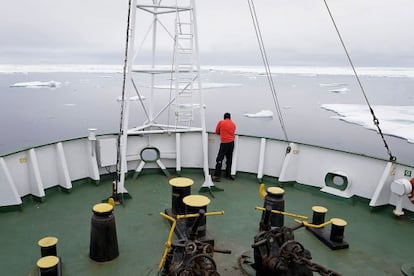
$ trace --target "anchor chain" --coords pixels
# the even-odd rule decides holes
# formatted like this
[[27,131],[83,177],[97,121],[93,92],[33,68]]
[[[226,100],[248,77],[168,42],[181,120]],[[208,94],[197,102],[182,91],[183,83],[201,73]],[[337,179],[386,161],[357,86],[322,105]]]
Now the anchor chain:
[[323,276],[341,276],[341,274],[325,267],[325,266],[312,262],[311,260],[303,256],[298,255],[297,252],[301,252],[303,249],[302,245],[295,241],[287,241],[281,248],[281,255],[280,253],[281,258],[295,262],[296,264],[305,266],[310,270],[314,272],[316,272]]

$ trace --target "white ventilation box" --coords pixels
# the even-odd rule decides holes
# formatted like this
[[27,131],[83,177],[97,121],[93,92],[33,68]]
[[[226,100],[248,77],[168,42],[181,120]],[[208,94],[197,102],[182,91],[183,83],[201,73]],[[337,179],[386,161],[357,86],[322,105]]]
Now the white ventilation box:
[[112,166],[117,164],[117,139],[115,138],[104,138],[106,139],[101,139],[97,140],[97,155],[99,164],[101,167]]

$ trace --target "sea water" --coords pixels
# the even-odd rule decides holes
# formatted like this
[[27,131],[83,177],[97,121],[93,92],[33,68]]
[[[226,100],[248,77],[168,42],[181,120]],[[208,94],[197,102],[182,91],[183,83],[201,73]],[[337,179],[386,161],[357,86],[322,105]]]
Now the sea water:
[[[225,112],[230,112],[237,125],[237,133],[241,135],[252,135],[280,139],[326,147],[387,159],[388,155],[383,142],[374,124],[364,96],[355,77],[347,68],[317,67],[272,67],[272,76],[275,87],[274,96],[269,86],[269,81],[262,69],[254,67],[228,67],[208,66],[203,68],[202,79],[204,102],[206,106],[206,126],[208,131],[212,131]],[[88,128],[97,128],[97,134],[114,133],[119,132],[120,104],[117,100],[121,96],[123,76],[119,67],[79,66],[57,66],[21,68],[2,66],[0,76],[1,119],[0,156],[26,148],[88,135]],[[361,70],[360,79],[367,98],[373,109],[388,146],[399,162],[410,165],[414,165],[414,110],[414,74],[412,69],[396,68],[385,69],[366,68]],[[154,103],[155,109],[163,108],[161,102],[171,98],[171,75],[162,75],[162,83],[156,91],[160,95]],[[146,119],[140,101],[130,103],[130,127],[141,125]],[[141,96],[149,97],[148,78],[136,76],[134,80]],[[173,122],[173,111],[169,110],[158,120]],[[262,111],[273,116],[260,117]]]

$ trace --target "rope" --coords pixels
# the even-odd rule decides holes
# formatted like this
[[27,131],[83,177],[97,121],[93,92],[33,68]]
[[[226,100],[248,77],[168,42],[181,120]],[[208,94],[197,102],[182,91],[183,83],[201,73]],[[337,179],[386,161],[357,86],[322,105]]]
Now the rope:
[[254,5],[253,0],[247,0],[249,6],[250,12],[254,26],[256,35],[258,42],[262,58],[265,68],[266,72],[266,76],[268,80],[273,97],[273,101],[275,105],[280,124],[286,141],[289,141],[284,122],[281,110],[276,92],[275,86],[272,78],[269,64],[265,48],[258,21]]
[[115,184],[115,192],[118,193],[118,183],[120,182],[121,172],[121,138],[124,134],[123,127],[123,119],[125,115],[124,112],[126,83],[126,79],[128,63],[128,50],[130,31],[131,4],[132,0],[129,0],[128,5],[128,15],[127,22],[126,39],[125,56],[123,70],[123,81],[122,88],[121,103],[120,126],[117,142],[117,168],[116,170],[117,174],[117,178]]
[[377,129],[381,137],[387,152],[389,156],[389,160],[392,161],[396,161],[396,157],[392,155],[392,153],[386,141],[382,131],[379,125],[379,121],[375,114],[373,109],[366,95],[365,90],[362,84],[354,66],[341,35],[335,21],[326,1],[327,0],[323,0],[328,12],[335,29],[340,41],[351,67],[352,67],[353,72],[358,84],[362,92],[371,114],[373,118],[373,122]]

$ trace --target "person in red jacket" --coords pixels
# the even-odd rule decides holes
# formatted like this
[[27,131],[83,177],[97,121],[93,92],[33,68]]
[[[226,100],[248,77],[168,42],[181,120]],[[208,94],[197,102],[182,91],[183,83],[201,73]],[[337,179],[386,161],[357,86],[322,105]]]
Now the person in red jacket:
[[224,157],[226,157],[226,168],[225,170],[226,178],[233,180],[235,179],[231,174],[232,156],[233,156],[235,133],[236,127],[235,123],[231,119],[231,114],[226,112],[224,115],[224,119],[219,121],[216,127],[215,133],[219,135],[221,140],[220,147],[216,160],[216,164],[215,171],[213,177],[213,181],[220,181],[221,172],[222,164]]

